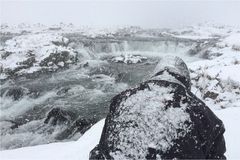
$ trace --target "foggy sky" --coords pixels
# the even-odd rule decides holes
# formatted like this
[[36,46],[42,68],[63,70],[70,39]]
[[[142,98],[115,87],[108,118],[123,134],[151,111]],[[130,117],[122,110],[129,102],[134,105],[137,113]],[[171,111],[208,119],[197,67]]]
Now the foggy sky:
[[240,1],[172,1],[174,0],[166,1],[132,1],[122,1],[118,0],[112,1],[100,0],[96,1],[59,1],[55,0],[49,1],[22,1],[24,0],[16,1],[6,1],[0,0],[0,22],[3,23],[17,24],[22,22],[31,23],[56,24],[60,22],[71,23],[78,25],[99,26],[108,27],[106,26],[138,25],[144,27],[174,27],[207,21],[223,24],[240,26]]

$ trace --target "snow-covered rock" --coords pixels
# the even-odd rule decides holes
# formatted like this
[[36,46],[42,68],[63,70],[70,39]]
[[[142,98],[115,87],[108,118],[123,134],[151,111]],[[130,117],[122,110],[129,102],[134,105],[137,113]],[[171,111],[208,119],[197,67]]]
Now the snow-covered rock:
[[[153,83],[149,83],[149,89],[140,90],[135,93],[121,102],[118,107],[114,108],[114,112],[113,112],[108,115],[109,119],[106,123],[106,130],[108,131],[103,133],[104,138],[101,146],[105,146],[107,143],[106,150],[110,155],[114,159],[118,160],[123,159],[145,159],[149,147],[152,146],[164,152],[166,151],[174,145],[174,140],[184,136],[191,131],[191,125],[187,125],[191,120],[189,115],[186,111],[187,105],[182,103],[180,107],[174,107],[170,104],[168,108],[161,107],[166,105],[165,102],[174,100],[174,95],[172,87],[159,86]],[[128,92],[126,96],[133,93]],[[182,134],[178,134],[180,130]]]
[[140,55],[136,55],[126,54],[125,55],[121,55],[113,58],[112,61],[118,63],[134,64],[144,62],[142,61],[147,60],[147,57],[144,57]]
[[6,41],[5,45],[1,51],[0,63],[1,65],[1,78],[6,78],[6,76],[11,76],[15,75],[15,76],[32,73],[39,71],[54,71],[60,68],[66,67],[70,64],[76,62],[77,58],[77,52],[71,48],[67,47],[69,40],[66,38],[58,34],[46,34],[42,33],[40,34],[36,34],[24,35],[18,36]]
[[[239,80],[240,80],[239,76],[233,76],[236,78],[231,78],[232,74],[236,74],[236,72],[234,72],[239,70],[239,65],[236,66],[232,66],[208,69],[201,69],[193,71],[191,75],[193,84],[192,89],[193,93],[197,94],[197,96],[204,100],[207,104],[208,105],[217,108],[219,108],[238,107],[238,102],[240,99],[240,85]],[[234,68],[230,70],[229,71],[230,68]]]

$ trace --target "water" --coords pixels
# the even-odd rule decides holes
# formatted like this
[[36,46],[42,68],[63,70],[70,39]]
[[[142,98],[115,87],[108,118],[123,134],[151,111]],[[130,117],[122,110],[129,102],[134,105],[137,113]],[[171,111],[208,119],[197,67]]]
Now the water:
[[[25,78],[23,77],[5,82],[1,85],[0,110],[0,121],[1,149],[9,149],[54,142],[59,140],[55,138],[64,131],[69,126],[63,123],[55,126],[49,124],[45,124],[44,121],[49,111],[53,108],[58,108],[73,113],[72,120],[76,119],[80,117],[99,120],[107,115],[110,101],[113,96],[130,87],[132,87],[148,78],[148,76],[154,68],[160,56],[167,55],[177,55],[181,57],[187,62],[195,61],[201,59],[198,57],[190,56],[186,54],[191,47],[191,43],[168,42],[158,41],[160,42],[144,41],[122,41],[117,43],[102,42],[100,43],[96,42],[94,45],[83,48],[76,46],[80,53],[83,53],[81,58],[84,60],[66,70],[63,70],[56,73],[44,74],[34,78]],[[120,54],[138,54],[149,57],[144,63],[132,64],[114,63],[110,61],[112,56],[122,55]],[[11,97],[7,96],[7,92],[13,88],[22,88],[24,91],[23,95],[16,101]],[[63,139],[65,141],[78,139],[81,135],[79,132],[74,135]],[[85,63],[88,62],[88,66],[84,67],[82,66]]]

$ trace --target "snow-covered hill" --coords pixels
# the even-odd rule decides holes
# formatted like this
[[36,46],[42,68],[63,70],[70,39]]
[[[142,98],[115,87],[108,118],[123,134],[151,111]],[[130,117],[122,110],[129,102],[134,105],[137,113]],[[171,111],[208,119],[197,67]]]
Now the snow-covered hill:
[[218,53],[220,56],[206,60],[202,60],[194,62],[188,65],[191,70],[191,75],[193,86],[193,92],[206,101],[208,105],[214,107],[218,108],[237,107],[239,106],[238,102],[240,101],[240,73],[239,75],[240,67],[240,53],[239,49],[240,43],[240,34],[235,32],[226,37],[222,39],[207,51],[210,54],[214,54]]

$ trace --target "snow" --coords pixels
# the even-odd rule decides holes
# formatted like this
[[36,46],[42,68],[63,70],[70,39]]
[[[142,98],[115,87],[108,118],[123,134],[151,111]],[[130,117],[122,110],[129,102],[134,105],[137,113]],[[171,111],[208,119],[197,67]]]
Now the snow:
[[0,32],[6,34],[26,34],[51,33],[79,33],[83,35],[83,36],[87,36],[93,38],[104,36],[105,37],[113,37],[115,33],[116,34],[123,34],[126,32],[133,34],[137,32],[140,28],[141,27],[121,26],[111,27],[106,28],[100,27],[94,26],[96,27],[82,26],[75,26],[72,24],[66,24],[62,23],[49,26],[37,23],[38,24],[28,24],[22,23],[17,25],[10,24],[12,25],[4,24],[0,24]]
[[[30,147],[26,147],[12,150],[0,151],[0,160],[31,160],[35,159],[40,160],[51,160],[55,159],[62,160],[88,160],[90,151],[99,143],[100,138],[105,119],[103,119],[96,124],[81,137],[78,141],[74,142],[69,142],[55,143]],[[240,132],[239,127],[237,127],[240,120],[240,110],[239,106],[234,108],[229,108],[221,110],[213,110],[221,120],[222,119],[225,126],[226,131],[224,135],[225,137],[227,150],[226,155],[228,159],[240,159],[239,145],[240,143],[240,136],[239,138]]]
[[218,109],[220,108],[235,107],[239,106],[240,96],[239,92],[240,88],[240,77],[238,73],[240,68],[240,67],[239,65],[219,66],[216,65],[215,67],[207,66],[204,67],[206,68],[201,68],[192,72],[191,75],[193,85],[192,86],[192,92],[196,94],[197,96],[205,101],[207,105],[212,106],[210,107]]
[[233,34],[232,34],[226,38],[223,42],[224,43],[226,44],[224,45],[230,46],[234,46],[234,45],[239,47],[240,45],[240,33],[235,33]]
[[4,23],[0,25],[1,32],[6,33],[20,34],[37,33],[46,33],[66,32],[70,32],[74,31],[75,32],[79,30],[79,28],[77,28],[72,24],[71,23],[69,24],[60,23],[56,25],[49,26],[42,24],[38,23],[34,24],[29,24],[23,23],[14,25],[14,24],[9,25]]
[[240,88],[240,74],[238,74],[240,69],[240,51],[235,49],[232,47],[240,44],[240,34],[234,31],[230,32],[223,37],[212,47],[208,49],[210,53],[221,53],[222,55],[218,57],[215,57],[209,60],[201,60],[189,63],[187,64],[191,71],[191,82],[193,83],[192,88],[193,93],[197,94],[197,96],[204,100],[206,103],[214,108],[221,108],[234,107],[239,106],[240,96],[239,92]]
[[216,115],[223,121],[226,130],[224,135],[225,137],[226,142],[226,146],[227,152],[226,150],[226,155],[228,159],[240,159],[240,154],[239,149],[240,139],[239,135],[240,135],[239,125],[240,119],[240,107],[236,107],[234,108],[228,108],[223,110],[219,110],[215,111]]
[[211,68],[207,71],[210,76],[214,77],[219,76],[217,77],[223,80],[232,80],[236,82],[240,82],[240,74],[235,74],[238,73],[240,70],[240,64],[236,64],[238,65],[222,66],[218,67],[217,71],[215,68]]
[[[142,90],[131,96],[121,103],[119,109],[115,110],[116,117],[113,117],[113,123],[118,125],[108,129],[111,131],[108,136],[107,141],[109,148],[114,148],[114,150],[110,150],[110,154],[113,158],[117,160],[128,159],[144,159],[147,155],[149,144],[156,146],[156,149],[162,150],[164,152],[168,150],[173,144],[173,140],[183,136],[191,130],[191,126],[190,126],[183,122],[190,122],[190,115],[186,112],[187,104],[180,104],[181,106],[174,108],[170,105],[166,110],[164,107],[166,102],[173,100],[173,88],[169,87],[167,88],[156,85],[150,83],[149,85],[150,89]],[[179,134],[179,130],[181,130],[181,134]],[[118,133],[118,136],[113,136]],[[139,142],[134,140],[139,139]]]
[[200,40],[216,38],[223,37],[227,35],[228,37],[229,33],[236,31],[239,28],[235,28],[230,26],[222,25],[218,25],[210,23],[201,23],[199,24],[190,26],[186,27],[186,26],[181,28],[175,29],[170,31],[171,35],[172,36],[185,39]]
[[62,61],[57,64],[58,65],[62,67],[64,67],[64,62]]

